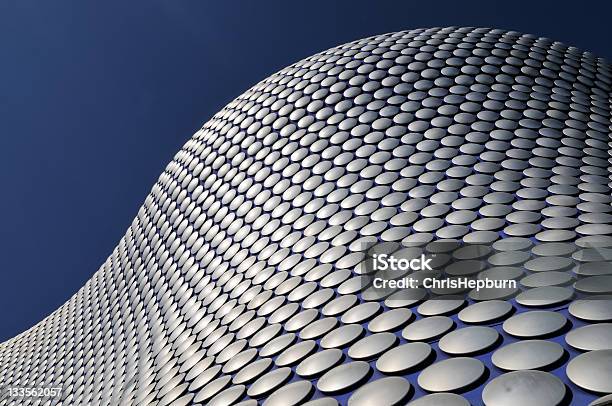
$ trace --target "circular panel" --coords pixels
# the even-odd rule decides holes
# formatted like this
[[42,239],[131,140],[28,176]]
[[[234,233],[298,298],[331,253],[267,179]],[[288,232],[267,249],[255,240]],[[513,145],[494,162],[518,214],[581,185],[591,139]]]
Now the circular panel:
[[591,276],[581,279],[574,283],[574,287],[577,291],[588,294],[608,294],[612,293],[612,275],[599,275],[595,276]]
[[276,358],[275,363],[278,366],[287,366],[292,365],[298,362],[316,350],[317,345],[316,342],[312,340],[302,341],[287,348]]
[[211,399],[208,403],[209,406],[220,406],[229,405],[234,403],[242,397],[245,391],[245,385],[236,385],[224,390],[224,391],[219,393]]
[[406,340],[413,341],[424,341],[431,340],[442,335],[450,330],[454,327],[454,323],[451,318],[444,316],[433,316],[418,320],[404,328],[402,335]]
[[612,350],[598,350],[588,352],[580,355],[570,361],[566,368],[566,372],[569,379],[578,386],[590,391],[602,393],[612,393]]
[[349,357],[356,360],[365,360],[370,359],[384,352],[391,347],[395,345],[398,340],[394,333],[379,333],[367,336],[352,344],[348,351]]
[[573,276],[568,272],[547,271],[547,272],[534,273],[521,279],[520,282],[523,286],[531,288],[560,285],[567,285],[573,281]]
[[409,403],[408,402],[408,406],[470,406],[470,403],[463,397],[459,395],[451,393],[434,393],[419,398]]
[[232,357],[223,367],[222,372],[227,374],[228,373],[232,373],[242,368],[246,365],[250,363],[257,355],[257,350],[252,348],[240,353]]
[[323,315],[328,316],[335,316],[341,314],[349,309],[353,306],[358,302],[357,296],[350,294],[352,295],[343,295],[339,296],[328,303],[323,307],[322,311]]
[[263,358],[256,361],[246,366],[235,375],[234,374],[233,383],[238,384],[246,383],[252,381],[258,377],[270,368],[271,368],[273,363],[271,359],[267,358]]
[[569,313],[573,316],[584,320],[596,322],[608,321],[612,321],[612,296],[606,295],[602,295],[584,299],[576,300],[571,303],[569,307]]
[[465,300],[455,300],[448,298],[443,299],[432,299],[425,302],[418,306],[417,310],[420,315],[425,316],[430,316],[445,315],[449,314],[454,313],[465,304]]
[[386,298],[384,304],[391,309],[398,308],[406,307],[410,307],[419,303],[426,299],[428,293],[426,289],[420,288],[415,288],[408,291],[404,290],[401,290],[391,295]]
[[311,383],[307,381],[295,381],[277,390],[266,398],[263,404],[265,406],[289,406],[298,405],[308,398],[313,391],[313,387]]
[[500,338],[500,336],[495,329],[489,327],[473,326],[455,330],[445,335],[439,342],[439,348],[448,354],[455,355],[466,355],[483,351],[493,346]]
[[318,320],[312,323],[305,327],[300,331],[299,335],[302,340],[307,340],[316,339],[326,334],[338,325],[338,320],[334,317],[327,317]]
[[572,330],[566,334],[565,339],[570,346],[583,351],[603,350],[605,349],[612,350],[612,323],[602,323],[600,324],[588,325]]
[[368,363],[363,361],[357,361],[340,365],[325,373],[317,382],[317,388],[322,392],[331,394],[346,391],[364,381],[370,375],[370,367]]
[[338,406],[338,404],[337,400],[331,397],[324,397],[313,400],[312,400],[303,404],[303,406]]
[[590,403],[589,406],[609,406],[612,402],[612,394],[608,395],[606,395]]
[[209,368],[204,371],[193,380],[188,389],[192,391],[199,388],[200,388],[208,383],[218,375],[222,369],[222,365],[216,365],[210,368]]
[[411,321],[413,317],[413,313],[408,309],[398,308],[396,309],[389,310],[382,313],[369,322],[368,326],[368,330],[373,333],[392,331],[402,327]]
[[461,310],[458,315],[458,318],[465,323],[476,324],[483,323],[487,323],[501,319],[511,314],[514,308],[508,301],[492,300],[476,303],[475,303]]
[[502,369],[512,371],[517,370],[538,369],[547,367],[559,361],[564,356],[564,350],[562,346],[555,342],[543,340],[527,340],[509,344],[501,348],[494,352],[491,359],[494,365]]
[[193,400],[195,402],[202,402],[207,400],[214,396],[228,385],[230,384],[231,378],[230,376],[223,376],[210,382],[197,392]]
[[545,307],[558,305],[568,301],[572,298],[574,294],[573,290],[564,287],[550,286],[546,286],[544,287],[533,288],[525,291],[516,296],[516,302],[521,305],[531,307]]
[[550,373],[539,371],[524,370],[511,372],[498,376],[487,384],[484,389],[482,394],[482,398],[486,406],[512,406],[516,405],[535,406],[549,405],[554,406],[559,405],[565,397],[566,391],[565,386],[561,380]]
[[364,330],[360,325],[353,324],[349,324],[333,330],[331,331],[322,338],[320,342],[321,347],[326,348],[340,348],[346,346],[355,341],[363,334]]
[[518,337],[532,338],[544,336],[557,333],[566,326],[567,320],[562,314],[549,311],[530,311],[528,312],[520,313],[510,318],[503,323],[503,327],[504,331],[511,335]]
[[353,307],[343,314],[341,318],[342,323],[348,324],[355,323],[360,323],[371,318],[380,311],[381,307],[379,303],[375,302],[367,302]]
[[303,377],[309,378],[320,374],[328,370],[339,363],[343,358],[343,354],[341,350],[337,349],[327,349],[313,354],[299,363],[296,369],[297,374]]
[[296,338],[294,333],[288,333],[275,338],[262,347],[259,353],[260,356],[265,357],[276,355],[294,342]]
[[352,394],[348,401],[348,406],[366,406],[374,404],[382,406],[393,406],[405,401],[411,390],[411,385],[406,379],[399,377],[388,377],[373,381],[361,387]]
[[388,351],[379,358],[376,363],[376,368],[381,372],[388,374],[401,374],[405,372],[416,368],[424,364],[434,353],[430,345],[425,343],[417,342],[400,345]]
[[445,360],[435,363],[428,367],[419,374],[418,379],[419,386],[425,390],[431,392],[443,392],[463,390],[478,381],[485,374],[485,366],[477,359],[465,357],[458,357]]
[[288,381],[292,373],[291,369],[287,367],[283,367],[271,371],[257,379],[254,383],[250,385],[247,391],[247,395],[251,397],[258,397],[263,396],[273,391],[287,381]]

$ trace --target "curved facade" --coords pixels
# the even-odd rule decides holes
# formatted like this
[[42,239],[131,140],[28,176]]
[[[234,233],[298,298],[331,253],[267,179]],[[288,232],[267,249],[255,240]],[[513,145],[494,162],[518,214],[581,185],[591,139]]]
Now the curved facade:
[[[547,39],[494,29],[436,28],[385,34],[342,45],[298,62],[265,79],[227,105],[185,144],[165,170],[117,247],[89,282],[59,309],[31,329],[0,345],[0,383],[5,386],[1,404],[122,405],[255,404],[366,405],[404,404],[433,405],[586,404],[612,391],[612,309],[610,301],[584,298],[588,294],[612,294],[612,272],[609,266],[612,225],[610,185],[612,66],[595,56]],[[449,276],[478,274],[518,281],[518,288],[481,294],[468,290],[452,291],[460,297],[434,299],[439,292],[418,288],[411,297],[371,289],[370,272],[362,266],[364,250],[383,242],[437,254],[441,272]],[[436,241],[460,241],[461,254],[442,256]],[[62,389],[57,396],[24,395],[10,388]]]

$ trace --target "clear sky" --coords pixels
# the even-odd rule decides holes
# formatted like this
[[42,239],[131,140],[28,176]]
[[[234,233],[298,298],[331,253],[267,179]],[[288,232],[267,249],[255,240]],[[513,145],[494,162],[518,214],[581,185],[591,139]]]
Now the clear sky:
[[0,342],[30,327],[68,300],[100,266],[123,235],[159,174],[182,144],[219,109],[259,80],[295,61],[338,44],[379,33],[431,26],[484,26],[508,29],[549,37],[612,59],[611,6],[603,1],[431,1],[244,1],[132,0],[126,1],[4,0],[0,2],[0,240]]

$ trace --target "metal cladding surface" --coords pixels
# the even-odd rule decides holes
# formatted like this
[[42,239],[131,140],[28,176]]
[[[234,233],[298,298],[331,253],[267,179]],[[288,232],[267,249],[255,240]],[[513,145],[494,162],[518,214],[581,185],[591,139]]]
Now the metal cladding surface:
[[[612,268],[595,258],[594,245],[608,261],[612,244],[611,147],[612,67],[592,54],[547,39],[494,29],[436,28],[386,34],[342,45],[298,62],[264,80],[227,105],[184,145],[153,187],[139,213],[107,261],[76,295],[42,322],[0,345],[0,384],[6,387],[62,388],[60,397],[45,399],[4,395],[1,404],[124,405],[250,404],[285,405],[309,402],[314,405],[459,404],[587,404],[612,391],[612,360],[608,338],[611,319]],[[519,281],[519,288],[476,292],[451,300],[432,300],[430,292],[417,288],[408,296],[367,289],[368,274],[361,264],[363,251],[375,243],[388,242],[437,251],[439,260],[448,255],[431,241],[454,240],[468,244],[452,254],[457,261],[443,269],[453,278],[473,274]],[[604,294],[604,300],[584,299],[583,294]]]

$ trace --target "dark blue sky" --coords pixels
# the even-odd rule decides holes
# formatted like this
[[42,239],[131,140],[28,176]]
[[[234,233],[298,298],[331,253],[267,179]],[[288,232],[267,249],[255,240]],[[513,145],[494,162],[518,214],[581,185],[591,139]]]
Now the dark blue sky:
[[547,36],[612,59],[611,9],[602,2],[542,2],[496,1],[313,1],[202,1],[168,0],[125,1],[3,0],[0,4],[0,214],[0,341],[27,329],[69,299],[101,265],[127,228],[154,182],[174,154],[199,127],[228,102],[264,77],[306,56],[344,42],[384,32],[431,26],[466,25],[504,28]]

